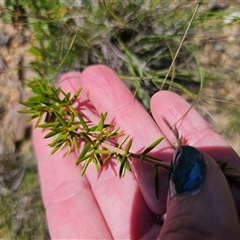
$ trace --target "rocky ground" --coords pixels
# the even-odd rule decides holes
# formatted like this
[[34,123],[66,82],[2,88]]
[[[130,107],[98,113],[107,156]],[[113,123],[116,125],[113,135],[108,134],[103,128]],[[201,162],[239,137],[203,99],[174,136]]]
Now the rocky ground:
[[[240,101],[240,46],[240,26],[239,22],[240,16],[240,6],[238,1],[214,1],[220,3],[214,6],[226,8],[228,13],[224,16],[222,20],[217,20],[208,26],[209,31],[199,29],[199,31],[195,36],[196,45],[200,48],[197,52],[197,57],[204,71],[208,72],[205,77],[205,84],[202,93],[202,100],[198,103],[202,106],[196,106],[197,109],[201,109],[201,112],[210,125],[225,138],[234,149],[240,154],[240,133],[239,135],[240,117],[239,111]],[[238,23],[232,24],[231,23],[238,18]],[[214,28],[213,26],[219,26],[218,28]],[[215,76],[213,80],[211,75]]]
[[[16,112],[23,108],[18,102],[24,100],[30,94],[26,86],[27,81],[32,79],[34,74],[28,67],[29,64],[33,58],[27,51],[30,45],[31,33],[26,26],[16,21],[11,24],[6,24],[1,19],[0,24],[0,200],[1,204],[0,209],[0,238],[16,239],[17,235],[19,238],[27,232],[29,237],[33,233],[41,231],[31,229],[38,225],[41,229],[45,228],[44,214],[38,214],[39,209],[43,209],[41,201],[39,185],[37,179],[35,158],[33,154],[30,133],[30,124],[26,123],[26,116]],[[0,7],[3,7],[3,2],[0,0]],[[40,230],[45,232],[47,236],[47,230]],[[33,239],[38,236],[32,235]],[[29,226],[30,222],[35,223]],[[33,182],[32,186],[29,182]],[[32,209],[36,208],[36,212]],[[0,9],[0,15],[2,14]]]

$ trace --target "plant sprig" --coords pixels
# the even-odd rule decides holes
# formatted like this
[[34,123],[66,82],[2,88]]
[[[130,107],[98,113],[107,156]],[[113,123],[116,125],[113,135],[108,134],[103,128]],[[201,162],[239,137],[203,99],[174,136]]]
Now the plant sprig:
[[[19,102],[29,108],[19,111],[21,113],[31,114],[27,121],[30,121],[36,118],[35,128],[40,128],[49,130],[44,137],[45,138],[55,137],[49,145],[52,149],[51,154],[53,154],[60,149],[68,147],[66,155],[69,155],[71,151],[78,148],[83,145],[82,149],[77,159],[76,164],[84,163],[81,173],[82,176],[85,172],[90,162],[94,163],[98,171],[101,165],[102,166],[110,159],[115,156],[120,163],[119,177],[123,177],[126,169],[131,170],[129,163],[130,158],[137,158],[143,161],[169,169],[171,165],[161,162],[163,161],[147,154],[160,143],[165,138],[163,137],[159,138],[151,144],[140,154],[130,152],[132,141],[127,135],[119,145],[115,146],[110,143],[118,137],[126,135],[118,128],[114,128],[112,124],[105,124],[107,113],[100,114],[100,118],[98,123],[94,124],[85,117],[81,112],[76,110],[73,106],[80,94],[81,90],[80,88],[71,98],[71,93],[66,93],[60,88],[56,88],[45,79],[32,81],[29,85],[35,95],[31,97],[25,102]],[[45,116],[43,123],[42,122],[43,116]]]
[[[106,123],[107,112],[100,114],[99,121],[96,125],[86,117],[81,111],[77,110],[73,107],[77,102],[81,110],[81,103],[79,99],[81,89],[77,90],[72,97],[70,93],[66,93],[59,87],[57,88],[49,83],[46,78],[32,81],[29,85],[35,95],[31,97],[25,102],[20,102],[28,108],[20,111],[20,113],[25,113],[30,114],[28,121],[36,119],[35,128],[41,128],[44,130],[48,130],[43,138],[49,138],[53,137],[53,140],[49,143],[49,147],[52,148],[51,155],[60,149],[66,148],[66,157],[73,151],[81,149],[76,161],[76,165],[83,164],[81,172],[81,177],[85,173],[90,163],[93,163],[98,171],[114,156],[120,162],[119,177],[124,177],[126,170],[131,170],[130,162],[132,158],[138,159],[139,161],[148,163],[153,166],[153,173],[155,192],[158,198],[158,166],[171,171],[171,164],[163,162],[161,159],[154,157],[149,154],[153,149],[161,143],[164,137],[160,137],[147,147],[140,153],[135,153],[131,152],[132,140],[118,128],[114,128],[114,126]],[[233,172],[229,172],[231,169],[226,162],[219,162],[219,165],[227,177],[240,186],[240,174]],[[124,137],[119,145],[115,144],[118,137]],[[180,138],[176,128],[173,132],[176,138]],[[180,146],[181,141],[179,140]]]

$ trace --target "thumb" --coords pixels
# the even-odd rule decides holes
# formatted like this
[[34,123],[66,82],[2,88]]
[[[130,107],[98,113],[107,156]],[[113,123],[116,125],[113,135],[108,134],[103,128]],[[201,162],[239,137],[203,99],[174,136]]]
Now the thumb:
[[209,156],[200,152],[195,148],[188,146],[182,146],[176,150],[173,160],[173,166],[170,178],[169,196],[166,219],[162,228],[160,238],[165,239],[240,239],[240,231],[238,219],[233,199],[227,182],[221,170],[214,160]]

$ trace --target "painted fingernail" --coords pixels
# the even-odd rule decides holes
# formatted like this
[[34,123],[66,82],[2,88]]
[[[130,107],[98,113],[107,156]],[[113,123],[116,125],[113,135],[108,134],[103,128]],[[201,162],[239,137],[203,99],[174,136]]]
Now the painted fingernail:
[[190,146],[180,146],[175,152],[173,157],[172,168],[170,176],[170,184],[169,188],[170,192],[170,198],[178,194],[182,194],[184,193],[188,194],[193,195],[197,194],[201,189],[206,175],[207,169],[206,164],[201,153],[195,148]]

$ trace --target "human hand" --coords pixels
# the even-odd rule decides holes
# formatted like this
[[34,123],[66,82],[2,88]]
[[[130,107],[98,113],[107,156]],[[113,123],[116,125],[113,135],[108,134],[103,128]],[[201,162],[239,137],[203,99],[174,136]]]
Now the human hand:
[[[230,188],[223,174],[213,159],[220,161],[225,161],[240,171],[240,160],[236,154],[221,137],[209,128],[207,124],[195,110],[191,109],[185,117],[177,124],[179,133],[187,139],[189,145],[193,146],[203,152],[203,157],[207,167],[207,171],[203,185],[199,193],[192,195],[186,193],[174,196],[167,201],[169,181],[169,172],[159,167],[159,201],[155,196],[153,182],[153,171],[152,166],[133,159],[132,163],[133,173],[126,172],[125,177],[120,180],[118,174],[119,164],[113,160],[98,174],[94,166],[89,166],[84,176],[80,177],[81,166],[77,167],[75,165],[77,155],[73,152],[67,157],[63,156],[65,152],[60,150],[53,155],[50,155],[50,150],[47,146],[50,140],[43,138],[45,134],[39,129],[33,130],[33,140],[38,163],[43,200],[46,208],[47,219],[50,232],[52,238],[75,239],[167,239],[194,239],[199,238],[224,239],[239,238],[240,234],[239,222],[240,204],[240,190],[231,183]],[[151,100],[151,110],[154,120],[135,99],[128,89],[112,70],[104,66],[93,66],[86,69],[83,73],[73,72],[64,75],[59,82],[60,87],[66,92],[75,93],[78,88],[83,87],[80,97],[82,103],[81,112],[94,122],[98,121],[100,113],[108,112],[107,121],[115,125],[133,138],[132,153],[140,151],[164,134],[170,142],[175,142],[174,136],[164,120],[166,118],[171,126],[184,115],[189,106],[183,99],[174,93],[163,91],[154,95]],[[170,163],[174,152],[168,141],[164,140],[154,151],[154,155]],[[162,227],[157,218],[166,212],[167,205],[167,217]],[[238,210],[234,205],[234,200]]]

